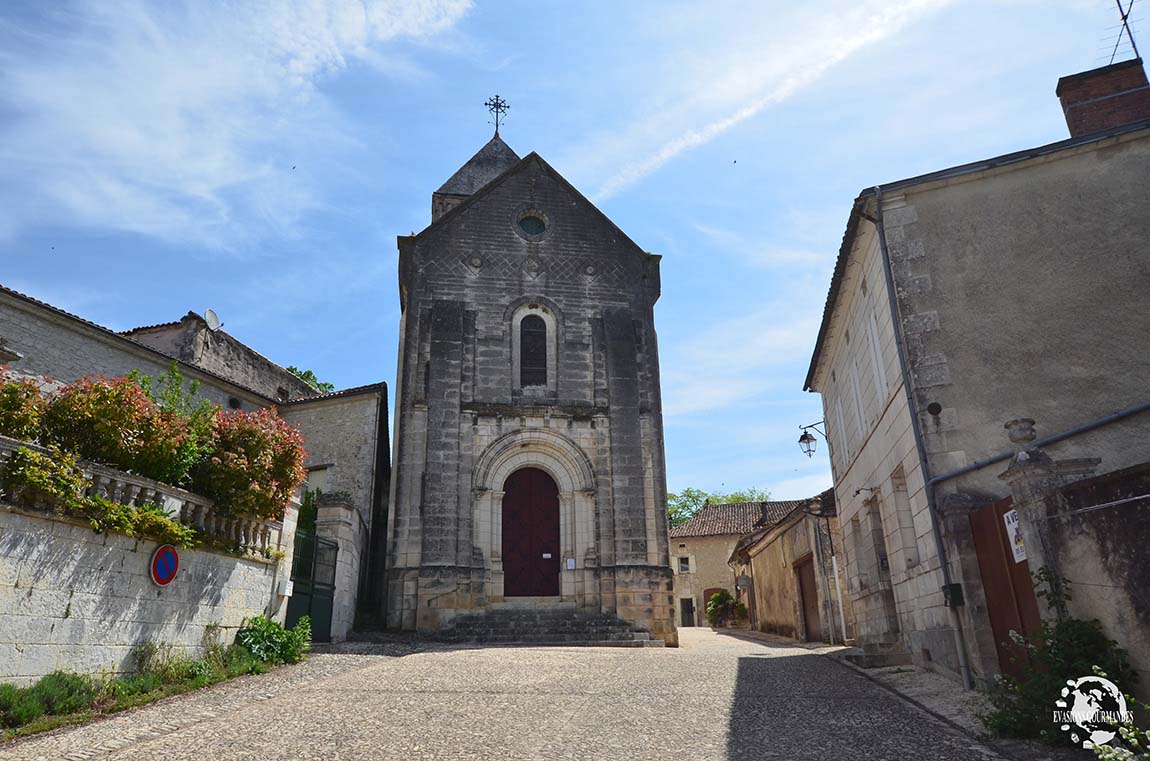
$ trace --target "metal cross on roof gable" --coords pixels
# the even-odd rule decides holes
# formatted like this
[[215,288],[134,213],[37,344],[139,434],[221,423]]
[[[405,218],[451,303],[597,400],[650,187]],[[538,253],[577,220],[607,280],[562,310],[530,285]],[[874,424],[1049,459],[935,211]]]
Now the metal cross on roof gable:
[[485,101],[484,105],[494,116],[495,122],[495,133],[498,134],[501,117],[509,111],[509,106],[506,100],[503,99],[497,94]]

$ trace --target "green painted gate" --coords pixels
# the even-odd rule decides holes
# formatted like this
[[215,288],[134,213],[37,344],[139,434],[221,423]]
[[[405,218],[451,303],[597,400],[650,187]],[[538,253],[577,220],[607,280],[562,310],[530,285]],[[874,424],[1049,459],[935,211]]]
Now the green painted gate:
[[314,532],[297,529],[291,576],[293,587],[286,614],[286,625],[292,627],[302,616],[310,616],[313,642],[330,642],[338,546],[336,542],[316,536]]

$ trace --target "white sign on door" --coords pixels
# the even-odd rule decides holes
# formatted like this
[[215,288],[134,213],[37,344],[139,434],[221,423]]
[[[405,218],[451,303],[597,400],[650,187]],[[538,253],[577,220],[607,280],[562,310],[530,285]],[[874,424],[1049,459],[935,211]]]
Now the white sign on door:
[[1026,552],[1020,526],[1019,517],[1017,510],[1009,510],[1003,517],[1009,543],[1013,553],[1014,562],[1017,563],[1027,560]]

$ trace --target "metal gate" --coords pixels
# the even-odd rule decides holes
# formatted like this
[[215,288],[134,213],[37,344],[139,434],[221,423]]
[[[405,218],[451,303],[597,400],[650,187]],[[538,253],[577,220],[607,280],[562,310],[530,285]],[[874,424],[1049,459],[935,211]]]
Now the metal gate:
[[286,624],[291,628],[302,616],[309,616],[311,620],[312,640],[318,642],[330,642],[338,546],[336,542],[316,536],[313,531],[296,530],[291,578],[293,583],[292,595],[289,599],[286,616]]

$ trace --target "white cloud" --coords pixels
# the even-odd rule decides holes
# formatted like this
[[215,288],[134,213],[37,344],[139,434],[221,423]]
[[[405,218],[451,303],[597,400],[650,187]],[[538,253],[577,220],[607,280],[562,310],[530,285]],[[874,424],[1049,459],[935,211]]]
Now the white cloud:
[[666,350],[663,375],[665,412],[670,417],[722,408],[765,393],[781,383],[794,383],[793,378],[780,370],[785,366],[805,361],[818,329],[819,317],[800,313],[797,318],[778,305],[753,311],[741,317],[716,322],[702,328],[684,342],[673,344]]
[[828,469],[820,473],[786,479],[773,483],[769,487],[771,498],[777,500],[802,499],[817,495],[834,485],[832,475]]
[[[671,92],[658,99],[670,105],[655,113],[643,113],[629,136],[609,138],[604,145],[586,152],[616,162],[623,156],[642,155],[609,176],[594,195],[597,200],[609,198],[685,152],[705,144],[803,90],[832,68],[862,49],[897,34],[910,23],[949,4],[952,0],[870,0],[866,2],[829,1],[816,5],[795,6],[802,10],[780,9],[774,3],[725,11],[708,3],[707,13],[678,20],[672,35],[690,34],[693,40],[706,40],[705,54],[684,52],[686,40],[674,41],[666,48],[675,51],[675,58],[664,73],[665,80],[673,83]],[[740,20],[737,30],[728,29],[732,17]]]
[[733,254],[753,266],[766,269],[777,268],[786,268],[792,271],[796,268],[824,266],[833,259],[833,254],[807,248],[775,245],[770,243],[756,243],[735,232],[708,225],[696,223],[694,228],[715,244],[715,248]]
[[5,84],[0,104],[16,116],[5,119],[0,144],[4,191],[0,191],[0,233],[9,235],[35,224],[60,224],[109,228],[163,238],[225,247],[271,235],[291,235],[302,213],[318,207],[303,158],[323,153],[320,145],[340,143],[340,121],[318,90],[325,78],[358,61],[403,72],[405,63],[391,64],[379,47],[400,39],[423,40],[452,26],[468,9],[471,0],[312,0],[306,3],[281,0],[227,4],[79,0],[65,11],[46,15],[38,24],[9,22],[0,26]]

